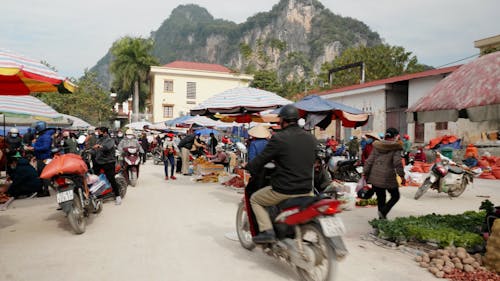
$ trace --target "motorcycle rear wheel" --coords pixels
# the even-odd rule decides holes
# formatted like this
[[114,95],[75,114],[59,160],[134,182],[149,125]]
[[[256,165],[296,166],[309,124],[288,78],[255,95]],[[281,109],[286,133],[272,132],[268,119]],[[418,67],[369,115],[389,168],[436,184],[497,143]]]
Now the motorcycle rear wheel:
[[299,277],[304,281],[326,281],[333,280],[337,270],[337,258],[335,253],[326,240],[327,239],[318,225],[312,224],[306,224],[301,227],[302,231],[302,238],[304,243],[314,251],[316,262],[313,269],[309,271],[300,267],[296,267]]
[[426,178],[423,184],[420,186],[415,194],[414,199],[417,200],[430,188],[432,184],[429,178]]
[[467,186],[467,180],[464,178],[463,177],[459,188],[459,189],[453,191],[449,191],[448,194],[451,197],[457,197],[461,195],[465,190]]
[[86,219],[83,207],[81,203],[80,197],[78,193],[74,192],[73,202],[73,206],[68,214],[68,219],[70,224],[72,228],[76,234],[81,234],[85,232],[86,226]]
[[241,246],[246,249],[251,251],[252,250],[256,247],[255,243],[253,242],[251,233],[250,228],[250,223],[248,219],[248,215],[244,207],[244,202],[240,202],[238,206],[238,208],[236,218],[236,227],[237,233]]

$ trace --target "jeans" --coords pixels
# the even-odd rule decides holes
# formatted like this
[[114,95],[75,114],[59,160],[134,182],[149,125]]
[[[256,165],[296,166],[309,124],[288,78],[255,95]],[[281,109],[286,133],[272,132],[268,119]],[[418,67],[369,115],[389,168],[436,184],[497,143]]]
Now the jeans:
[[[373,190],[374,190],[377,196],[378,211],[380,211],[385,217],[389,213],[393,206],[399,201],[400,197],[399,188],[381,188],[373,186]],[[390,200],[386,203],[386,190],[391,196]]]
[[171,176],[174,176],[175,163],[175,159],[174,155],[169,155],[171,156],[167,156],[163,158],[164,167],[165,177],[168,177],[168,165],[170,162],[170,166]]

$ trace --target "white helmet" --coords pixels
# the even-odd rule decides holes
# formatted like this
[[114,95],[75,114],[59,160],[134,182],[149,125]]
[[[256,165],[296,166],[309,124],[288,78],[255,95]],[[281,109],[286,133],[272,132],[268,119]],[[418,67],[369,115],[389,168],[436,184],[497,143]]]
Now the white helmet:
[[127,135],[134,135],[134,133],[131,129],[127,129],[125,133]]
[[9,132],[12,134],[18,134],[19,132],[20,131],[16,128],[11,128]]

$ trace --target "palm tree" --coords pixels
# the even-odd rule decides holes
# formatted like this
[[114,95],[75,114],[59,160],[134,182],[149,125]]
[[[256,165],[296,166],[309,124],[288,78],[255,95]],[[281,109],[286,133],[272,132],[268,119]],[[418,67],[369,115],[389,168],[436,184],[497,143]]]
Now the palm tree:
[[110,68],[118,85],[117,86],[118,90],[122,91],[131,92],[133,87],[134,96],[133,99],[133,110],[134,114],[133,121],[137,122],[139,118],[139,84],[146,81],[151,65],[158,65],[157,59],[150,54],[153,49],[153,41],[149,39],[128,37],[128,36],[115,41],[111,49],[111,52],[114,58]]

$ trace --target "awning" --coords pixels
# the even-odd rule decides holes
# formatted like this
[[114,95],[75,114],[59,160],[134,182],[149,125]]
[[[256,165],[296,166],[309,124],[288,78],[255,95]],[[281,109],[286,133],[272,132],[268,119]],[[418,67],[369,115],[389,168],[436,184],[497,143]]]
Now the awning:
[[426,95],[420,99],[407,110],[408,114],[407,122],[412,122],[416,121],[421,123],[430,122],[436,122],[457,121],[458,118],[467,118],[474,122],[493,120],[500,120],[500,52],[495,52],[481,57],[473,61],[462,66],[447,77],[442,80]]

